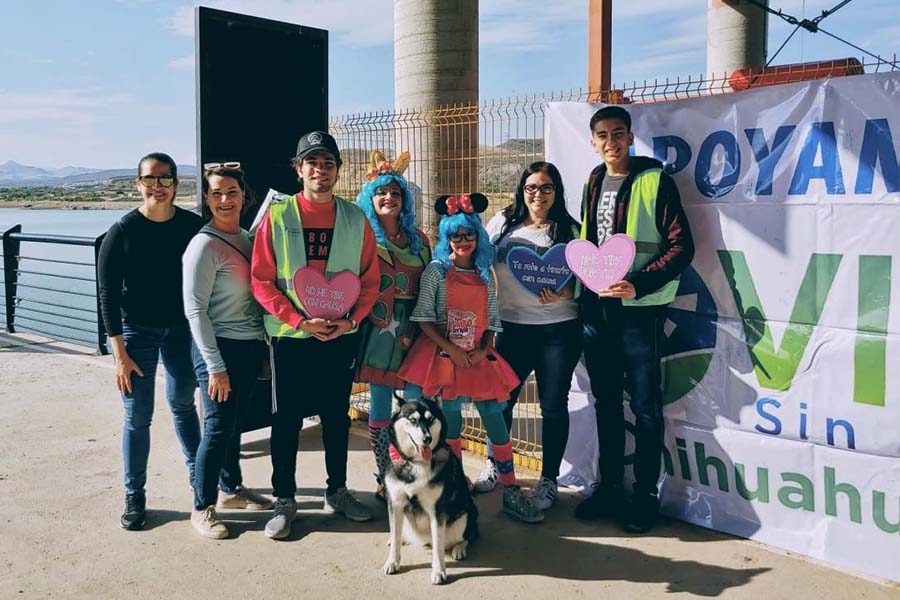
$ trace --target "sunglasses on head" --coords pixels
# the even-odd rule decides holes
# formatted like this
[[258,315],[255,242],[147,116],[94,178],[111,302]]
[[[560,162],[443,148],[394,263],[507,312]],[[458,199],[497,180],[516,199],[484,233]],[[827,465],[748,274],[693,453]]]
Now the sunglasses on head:
[[146,188],[152,188],[156,184],[164,188],[172,187],[175,182],[175,178],[171,175],[156,176],[144,175],[137,178],[139,183]]
[[232,170],[236,170],[241,168],[241,163],[237,161],[232,161],[228,162],[219,162],[205,163],[203,166],[205,170],[215,170],[219,169]]
[[463,240],[470,241],[475,241],[478,237],[478,233],[474,231],[470,231],[462,234],[456,233],[451,233],[449,236],[449,240],[452,242],[459,242]]

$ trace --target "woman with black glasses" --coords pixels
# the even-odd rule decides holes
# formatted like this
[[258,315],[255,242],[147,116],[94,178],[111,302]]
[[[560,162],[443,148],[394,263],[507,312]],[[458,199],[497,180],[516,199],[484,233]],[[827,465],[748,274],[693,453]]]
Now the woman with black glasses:
[[201,536],[214,539],[226,538],[229,532],[216,513],[216,506],[223,509],[269,510],[274,501],[243,486],[240,464],[240,438],[239,419],[244,403],[250,400],[255,384],[269,353],[264,338],[263,311],[253,297],[250,284],[250,264],[252,249],[250,234],[240,227],[241,217],[254,203],[252,192],[247,186],[239,162],[205,164],[202,180],[203,203],[202,213],[207,223],[189,244],[183,258],[184,304],[194,342],[192,351],[194,366],[204,407],[204,434],[197,453],[194,486],[195,493],[191,522]]
[[[542,257],[555,245],[564,244],[578,236],[578,224],[566,210],[563,183],[559,172],[553,164],[541,161],[530,164],[523,172],[515,194],[515,201],[492,218],[486,228],[497,251],[494,266],[497,278],[497,291],[502,330],[497,339],[497,350],[510,364],[522,383],[512,391],[504,413],[507,426],[512,432],[513,410],[522,387],[531,372],[535,373],[542,420],[543,465],[541,478],[533,489],[534,505],[543,510],[550,508],[558,498],[557,479],[569,432],[568,393],[573,372],[581,353],[582,337],[577,305],[573,298],[574,279],[559,289],[548,287],[531,290],[520,282],[507,263],[507,255],[516,248],[526,248]],[[486,492],[493,488],[498,476],[493,458],[489,458],[474,485],[475,491]]]
[[182,255],[189,242],[203,224],[200,216],[173,205],[178,184],[176,162],[165,153],[151,153],[139,160],[136,185],[144,203],[112,225],[104,238],[98,258],[99,290],[101,310],[116,363],[116,383],[124,404],[123,446],[125,490],[125,509],[119,524],[129,530],[141,529],[145,521],[145,487],[150,446],[150,428],[154,406],[155,376],[160,357],[166,372],[166,393],[191,481],[200,434],[199,422],[194,403],[195,377],[192,364],[190,334],[182,302]]

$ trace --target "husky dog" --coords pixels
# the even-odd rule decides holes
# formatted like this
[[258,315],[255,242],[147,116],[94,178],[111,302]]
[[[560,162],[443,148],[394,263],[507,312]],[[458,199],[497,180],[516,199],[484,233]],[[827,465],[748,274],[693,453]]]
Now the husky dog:
[[449,550],[452,559],[461,560],[466,557],[468,544],[477,537],[477,508],[468,487],[460,459],[454,455],[446,442],[446,420],[437,403],[427,398],[401,404],[394,412],[389,429],[391,461],[385,473],[384,479],[390,526],[390,549],[384,568],[386,574],[397,573],[400,563],[401,541],[432,546],[432,563],[431,580],[434,585],[446,583],[445,552]]

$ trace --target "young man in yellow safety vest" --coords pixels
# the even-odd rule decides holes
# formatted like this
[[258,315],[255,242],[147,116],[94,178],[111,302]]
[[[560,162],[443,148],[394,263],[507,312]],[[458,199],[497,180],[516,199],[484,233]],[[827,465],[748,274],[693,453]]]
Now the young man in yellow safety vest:
[[[585,288],[580,299],[585,341],[585,359],[594,397],[600,454],[599,459],[600,481],[593,494],[576,508],[576,517],[589,520],[608,517],[622,520],[627,531],[637,534],[651,530],[659,510],[658,487],[664,428],[662,405],[660,356],[666,307],[675,297],[681,273],[689,266],[694,254],[692,235],[675,185],[658,160],[628,154],[634,138],[629,112],[619,106],[608,106],[597,111],[590,121],[591,143],[604,162],[591,172],[583,190],[581,238],[600,244],[614,234],[625,233],[635,242],[637,253],[632,269],[623,279],[597,294]],[[626,502],[623,486],[625,431],[622,396],[627,377],[631,411],[635,415],[634,494],[630,504]]]
[[[357,325],[368,315],[377,297],[380,279],[376,239],[363,211],[354,204],[333,194],[342,160],[334,138],[325,132],[313,131],[301,137],[293,163],[303,188],[297,195],[273,202],[255,234],[250,280],[255,298],[267,313],[263,319],[271,342],[275,404],[271,438],[272,482],[276,503],[272,519],[266,524],[265,535],[275,539],[287,537],[296,514],[296,460],[303,417],[318,414],[321,418],[327,476],[324,509],[356,521],[368,521],[373,513],[346,488],[346,478],[349,426],[349,401],[359,340]],[[357,301],[343,318],[328,320],[308,316],[293,285],[295,271],[309,265],[327,278],[342,271],[350,271],[359,277],[361,290]]]

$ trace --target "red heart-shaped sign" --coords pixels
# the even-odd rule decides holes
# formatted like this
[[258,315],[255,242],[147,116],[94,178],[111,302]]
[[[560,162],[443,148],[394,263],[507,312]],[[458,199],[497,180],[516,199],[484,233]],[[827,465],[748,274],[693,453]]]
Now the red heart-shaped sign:
[[311,318],[336,319],[344,316],[351,310],[359,296],[360,290],[360,281],[358,276],[350,271],[342,271],[327,279],[318,270],[308,266],[297,270],[294,275],[293,280],[294,289],[307,315]]

